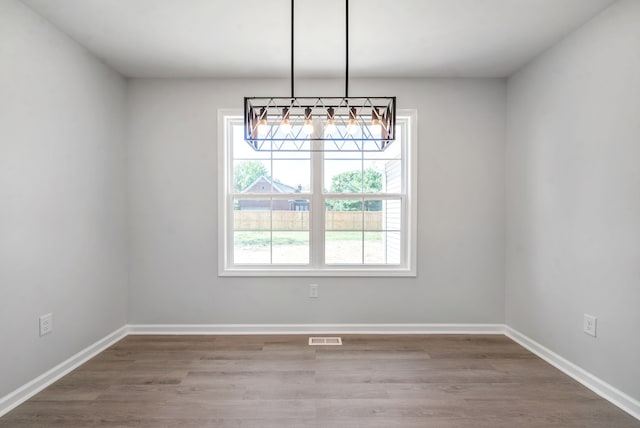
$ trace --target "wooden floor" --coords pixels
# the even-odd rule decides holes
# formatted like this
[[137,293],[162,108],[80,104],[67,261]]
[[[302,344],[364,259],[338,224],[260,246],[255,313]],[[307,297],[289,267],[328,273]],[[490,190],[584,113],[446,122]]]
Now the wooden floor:
[[0,419],[0,427],[262,427],[437,427],[512,428],[535,427],[640,427],[639,422],[503,336],[432,335],[428,336],[343,335],[344,346],[308,347],[308,336],[129,336],[57,382]]

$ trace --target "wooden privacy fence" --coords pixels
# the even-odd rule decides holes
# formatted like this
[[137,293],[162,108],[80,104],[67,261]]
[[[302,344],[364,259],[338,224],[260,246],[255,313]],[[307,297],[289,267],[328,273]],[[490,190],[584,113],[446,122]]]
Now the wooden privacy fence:
[[379,230],[383,228],[382,219],[382,211],[325,211],[325,230],[362,230],[363,228],[369,230]]
[[[250,211],[234,210],[234,230],[308,230],[309,226],[309,211],[292,211],[288,210],[260,211]],[[383,211],[326,211],[325,216],[326,230],[362,230],[363,228],[369,230],[379,230],[383,229]]]

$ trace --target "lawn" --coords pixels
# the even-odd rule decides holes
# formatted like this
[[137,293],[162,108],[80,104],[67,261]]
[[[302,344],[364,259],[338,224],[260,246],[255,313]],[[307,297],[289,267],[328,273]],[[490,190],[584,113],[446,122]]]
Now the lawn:
[[[269,231],[241,231],[235,232],[234,243],[237,245],[258,246],[279,245],[308,245],[309,241],[309,234],[305,231],[274,231],[271,237]],[[362,231],[328,231],[325,235],[325,241],[362,241]],[[367,241],[378,241],[382,240],[382,233],[372,232],[367,232]]]

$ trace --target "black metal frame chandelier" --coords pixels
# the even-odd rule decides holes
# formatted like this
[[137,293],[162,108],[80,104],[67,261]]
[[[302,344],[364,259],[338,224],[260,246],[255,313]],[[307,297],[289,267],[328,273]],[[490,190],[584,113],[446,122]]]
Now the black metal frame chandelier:
[[244,97],[244,139],[256,151],[264,151],[307,152],[311,151],[340,152],[384,151],[395,139],[396,117],[396,97],[348,97],[349,71],[349,0],[345,0],[346,4],[346,48],[345,93],[344,97],[295,97],[294,90],[294,0],[291,1],[291,97]]

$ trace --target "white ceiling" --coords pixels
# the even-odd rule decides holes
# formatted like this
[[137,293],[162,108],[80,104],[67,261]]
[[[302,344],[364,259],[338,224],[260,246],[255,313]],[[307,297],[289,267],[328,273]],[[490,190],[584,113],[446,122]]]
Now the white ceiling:
[[[28,5],[124,75],[135,77],[288,77],[290,65],[290,0],[22,0]],[[353,77],[402,77],[445,76],[502,77],[510,74],[610,4],[614,0],[350,0],[350,70]],[[345,0],[296,0],[296,76],[344,77]]]

